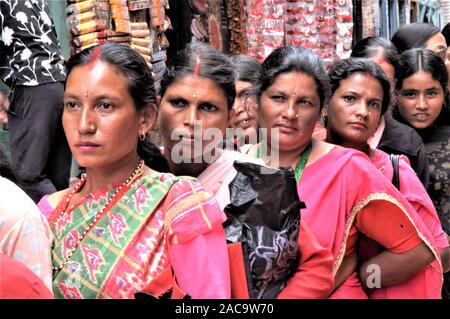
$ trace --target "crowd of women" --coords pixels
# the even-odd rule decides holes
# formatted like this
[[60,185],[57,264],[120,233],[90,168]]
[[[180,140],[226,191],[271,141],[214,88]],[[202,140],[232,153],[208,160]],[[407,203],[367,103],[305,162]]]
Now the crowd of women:
[[[363,39],[352,49],[352,56],[326,67],[315,53],[302,47],[288,46],[276,49],[261,63],[246,56],[229,57],[201,43],[192,43],[169,62],[158,93],[154,88],[152,76],[143,58],[132,49],[114,43],[83,50],[69,60],[64,97],[63,127],[74,159],[85,170],[76,183],[68,189],[43,197],[37,206],[13,183],[15,174],[1,161],[0,194],[11,194],[0,203],[1,294],[5,297],[108,298],[133,298],[139,296],[165,298],[449,298],[450,242],[450,120],[448,106],[447,42],[440,30],[429,24],[412,24],[401,27],[391,40],[374,37]],[[163,144],[156,146],[149,141],[148,132],[157,124]],[[258,197],[283,178],[283,191]],[[14,263],[24,264],[29,271],[18,272]],[[225,138],[230,127],[235,129],[231,139]],[[292,190],[294,197],[282,196]]]

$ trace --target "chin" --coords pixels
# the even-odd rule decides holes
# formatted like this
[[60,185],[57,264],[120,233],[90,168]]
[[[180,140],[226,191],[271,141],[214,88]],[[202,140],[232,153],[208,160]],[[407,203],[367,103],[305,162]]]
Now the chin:
[[411,126],[416,129],[424,129],[429,127],[433,124],[431,123],[427,123],[421,122],[419,123],[412,123]]

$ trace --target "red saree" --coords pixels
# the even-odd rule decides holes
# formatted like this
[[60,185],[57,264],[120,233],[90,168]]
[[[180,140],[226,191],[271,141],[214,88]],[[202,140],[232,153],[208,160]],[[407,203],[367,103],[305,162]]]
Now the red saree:
[[[413,206],[433,237],[437,248],[445,248],[449,246],[446,234],[443,229],[435,208],[426,190],[410,165],[407,157],[402,155],[399,162],[400,191],[407,201]],[[379,171],[391,182],[393,175],[393,168],[389,154],[377,149],[374,152],[374,157],[372,161]]]
[[[355,250],[356,240],[350,236],[353,230],[356,235],[363,233],[393,252],[401,252],[414,247],[422,241],[432,250],[435,256],[435,260],[408,280],[398,285],[377,289],[371,289],[369,298],[440,298],[442,282],[442,270],[433,237],[411,206],[387,179],[383,177],[371,163],[366,155],[358,151],[340,147],[336,147],[313,163],[306,166],[298,187],[299,196],[306,204],[306,209],[302,210],[302,218],[308,225],[321,245],[331,250],[335,259],[333,270],[336,274],[346,256]],[[354,272],[334,293],[332,297],[337,298],[367,298],[357,277]],[[404,222],[410,222],[410,227],[403,227]],[[399,219],[403,224],[396,224]]]

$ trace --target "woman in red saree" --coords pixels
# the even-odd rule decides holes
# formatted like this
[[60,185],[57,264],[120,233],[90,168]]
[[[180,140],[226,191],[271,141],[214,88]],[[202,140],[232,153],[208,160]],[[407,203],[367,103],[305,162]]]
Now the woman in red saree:
[[[227,129],[227,125],[234,111],[233,104],[236,94],[233,71],[233,66],[228,57],[209,46],[193,43],[179,53],[168,64],[168,70],[161,81],[161,99],[159,111],[160,130],[165,152],[171,171],[177,175],[196,176],[204,188],[214,195],[222,209],[230,203],[229,185],[239,172],[232,165],[236,161],[264,164],[263,162],[237,152],[221,148],[223,137]],[[297,268],[286,284],[276,296],[278,298],[327,298],[334,283],[331,270],[332,260],[331,253],[319,245],[306,224],[301,221],[297,244],[298,242],[299,259]],[[241,242],[229,244],[232,298],[249,298],[246,274],[242,253]],[[277,250],[282,251],[287,247],[280,243]],[[276,261],[281,265],[285,261],[280,258]],[[208,133],[216,131],[216,135]]]
[[56,298],[133,298],[136,293],[143,291],[148,292],[158,297],[166,293],[166,289],[156,289],[153,284],[155,280],[172,291],[172,297],[182,297],[187,294],[194,298],[230,298],[230,286],[226,243],[222,226],[225,216],[212,196],[204,190],[195,179],[175,176],[153,170],[139,158],[145,159],[149,165],[155,166],[162,158],[146,141],[146,134],[156,119],[156,95],[150,70],[142,57],[130,48],[116,44],[107,44],[79,53],[68,62],[69,72],[64,95],[63,127],[75,160],[87,170],[79,182],[69,189],[51,195],[42,199],[39,205],[43,211],[50,212],[49,221],[54,237],[52,253],[54,274],[53,279],[53,288]]
[[[314,127],[328,94],[328,77],[319,57],[308,49],[288,46],[274,51],[264,61],[258,85],[259,119],[261,128],[267,128],[267,141],[250,148],[250,153],[265,160],[271,166],[288,166],[295,169],[300,199],[306,203],[306,209],[302,211],[302,216],[320,243],[331,250],[334,256],[335,290],[331,298],[368,298],[364,289],[378,288],[399,293],[385,294],[385,298],[439,298],[442,281],[442,271],[433,238],[420,219],[413,218],[414,210],[389,181],[371,164],[366,155],[358,151],[311,139]],[[357,252],[357,242],[363,235],[383,246],[386,249],[364,261]],[[273,161],[274,151],[279,153],[278,163]]]
[[[390,181],[393,179],[394,171],[389,155],[380,150],[370,148],[368,142],[369,138],[375,131],[381,117],[388,109],[390,88],[382,70],[378,65],[367,59],[350,58],[339,61],[334,64],[329,72],[330,78],[332,95],[327,110],[327,126],[328,130],[327,141],[359,150],[365,153],[382,174]],[[407,158],[403,155],[399,160],[399,189],[402,194],[415,210],[417,214],[410,215],[413,219],[421,219],[432,236],[435,247],[439,251],[444,271],[449,267],[449,245],[435,209],[425,189],[415,173],[410,166]],[[371,296],[375,297],[386,296],[380,290],[374,289]],[[353,123],[362,124],[358,126]]]

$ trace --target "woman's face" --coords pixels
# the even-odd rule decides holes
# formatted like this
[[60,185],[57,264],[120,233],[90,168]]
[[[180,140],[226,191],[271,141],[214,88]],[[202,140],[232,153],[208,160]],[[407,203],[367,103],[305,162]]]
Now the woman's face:
[[137,153],[137,142],[140,135],[147,132],[151,128],[156,116],[156,112],[150,110],[138,112],[128,89],[128,80],[122,73],[108,63],[98,61],[87,65],[81,65],[73,68],[68,76],[64,96],[64,109],[62,120],[64,129],[72,154],[79,165],[88,168],[114,166],[122,161],[135,160]]
[[272,85],[262,92],[260,99],[260,104],[258,117],[261,128],[267,128],[267,139],[269,144],[272,139],[272,135],[276,134],[274,129],[279,130],[279,151],[293,151],[304,148],[310,141],[315,124],[319,118],[320,110],[320,98],[318,93],[317,84],[314,78],[299,72],[290,72],[278,75]]
[[359,72],[352,74],[345,79],[341,80],[338,88],[334,93],[328,105],[328,127],[346,146],[356,148],[365,147],[369,138],[376,131],[381,115],[381,111],[383,99],[383,88],[377,79],[368,74]]
[[407,78],[403,81],[402,86],[397,95],[398,106],[401,116],[412,126],[417,129],[421,129],[426,128],[432,125],[439,115],[442,109],[444,101],[444,90],[439,81],[433,79],[430,73],[421,70]]
[[[159,115],[160,130],[164,144],[166,156],[173,156],[182,154],[183,159],[197,159],[206,152],[210,151],[216,145],[223,140],[213,133],[219,133],[223,139],[229,118],[229,114],[227,97],[224,91],[211,79],[194,75],[187,75],[170,84],[160,102]],[[177,163],[178,159],[170,158],[171,161]]]
[[370,57],[369,59],[378,64],[384,72],[388,79],[390,83],[391,89],[395,86],[395,69],[393,65],[388,63],[381,55],[376,55],[378,56]]
[[233,105],[233,111],[230,118],[230,127],[235,128],[241,128],[245,137],[246,141],[252,140],[256,140],[258,124],[257,121],[257,114],[256,112],[257,104],[256,100],[254,96],[249,95],[249,91],[252,87],[252,84],[250,82],[242,81],[235,81],[236,91],[236,97],[235,101]]
[[433,36],[425,43],[424,48],[432,51],[441,57],[444,62],[446,61],[446,51],[447,47],[446,43],[445,38],[441,33],[438,33]]

